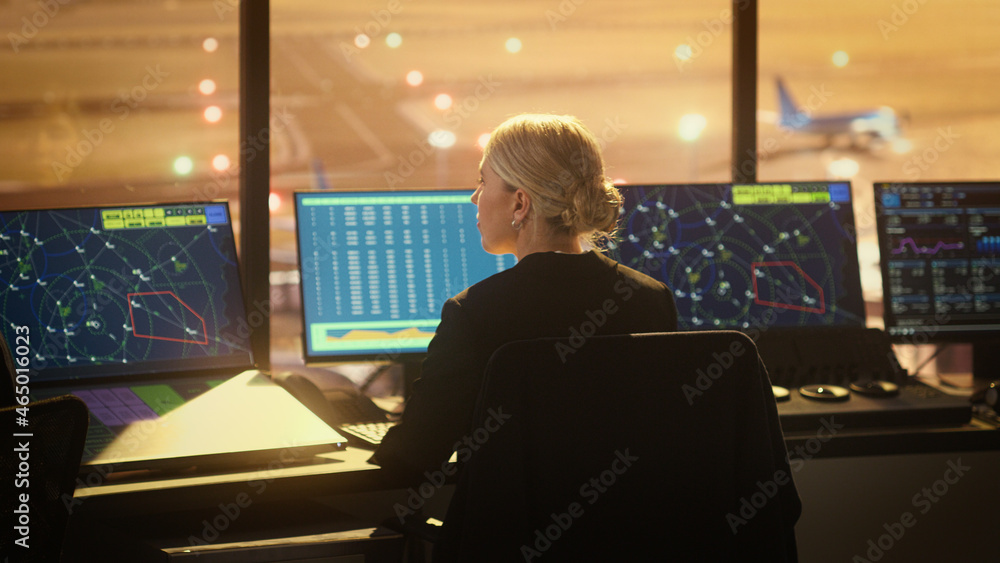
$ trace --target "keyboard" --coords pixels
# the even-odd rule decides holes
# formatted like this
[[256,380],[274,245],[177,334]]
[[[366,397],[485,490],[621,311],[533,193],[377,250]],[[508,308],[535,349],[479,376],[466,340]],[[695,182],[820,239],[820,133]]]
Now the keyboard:
[[908,374],[898,364],[888,335],[881,330],[858,327],[809,327],[791,330],[773,329],[761,334],[756,343],[772,384],[795,390],[804,385],[817,384],[831,384],[846,387],[853,381],[868,379],[886,380],[901,386],[908,384]]
[[378,446],[389,429],[397,423],[393,421],[379,421],[375,422],[368,422],[345,424],[338,426],[337,429],[340,433],[346,434],[349,439],[353,438],[368,446]]

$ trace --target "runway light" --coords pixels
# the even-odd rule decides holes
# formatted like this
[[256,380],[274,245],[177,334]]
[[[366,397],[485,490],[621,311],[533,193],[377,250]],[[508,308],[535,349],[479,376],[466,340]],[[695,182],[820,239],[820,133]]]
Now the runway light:
[[856,175],[860,171],[860,166],[857,161],[849,158],[841,158],[831,162],[828,166],[827,171],[830,176],[838,178],[850,178]]
[[394,32],[388,34],[385,40],[387,45],[391,48],[396,48],[400,46],[402,42],[402,36],[398,33]]
[[227,156],[223,154],[219,154],[214,157],[212,161],[212,165],[214,169],[221,172],[228,170],[231,164],[230,160]]
[[193,169],[193,162],[191,158],[186,156],[179,156],[173,163],[174,172],[180,175],[185,175],[190,174]]
[[678,128],[678,133],[682,140],[689,141],[694,141],[701,135],[707,124],[706,118],[700,114],[687,114],[681,117]]
[[218,41],[214,37],[209,37],[204,40],[202,45],[204,50],[210,53],[214,52],[218,49],[219,45]]
[[437,148],[448,148],[453,147],[457,139],[455,134],[450,131],[438,129],[429,134],[428,139],[429,144]]
[[271,213],[277,212],[280,208],[282,204],[281,198],[279,194],[275,192],[270,192],[268,200],[268,206]]
[[222,116],[222,110],[217,106],[212,105],[208,107],[204,110],[203,115],[206,120],[211,123],[215,123],[221,120]]
[[838,51],[833,54],[832,59],[833,64],[838,67],[843,67],[847,65],[849,61],[849,55],[844,51]]
[[366,48],[370,45],[371,41],[370,37],[364,33],[357,35],[354,39],[354,44],[360,49]]
[[209,79],[204,79],[199,83],[198,88],[201,93],[205,95],[210,95],[216,91],[216,84],[213,80]]
[[442,93],[435,97],[434,102],[435,107],[441,110],[446,110],[452,106],[453,101],[450,95]]
[[491,134],[489,133],[483,133],[478,137],[477,141],[477,145],[482,149],[484,149],[488,142],[490,138]]
[[674,56],[681,61],[686,61],[690,60],[693,56],[693,51],[690,45],[682,44],[677,46],[674,52]]
[[424,79],[423,74],[417,70],[413,70],[408,72],[406,76],[406,81],[409,85],[414,87],[418,86],[422,83]]
[[511,37],[507,40],[505,44],[506,50],[511,53],[517,53],[521,51],[522,47],[522,43],[520,39]]

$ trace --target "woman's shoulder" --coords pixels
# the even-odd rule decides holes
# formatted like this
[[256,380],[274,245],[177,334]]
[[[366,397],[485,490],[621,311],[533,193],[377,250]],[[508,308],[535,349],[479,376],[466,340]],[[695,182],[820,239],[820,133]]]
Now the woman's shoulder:
[[496,273],[468,287],[453,297],[450,301],[456,301],[460,303],[473,302],[484,300],[491,300],[497,295],[510,290],[511,286],[515,284],[519,276],[516,271],[517,265],[513,267]]
[[603,254],[599,254],[600,258],[611,267],[615,269],[618,276],[625,279],[631,285],[637,288],[642,287],[661,291],[665,290],[670,291],[665,283],[626,265],[622,264]]

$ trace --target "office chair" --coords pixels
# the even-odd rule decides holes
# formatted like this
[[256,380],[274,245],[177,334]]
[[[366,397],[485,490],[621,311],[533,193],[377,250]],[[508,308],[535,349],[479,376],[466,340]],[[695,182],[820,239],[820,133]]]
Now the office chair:
[[797,561],[794,526],[802,509],[789,466],[770,384],[753,342],[741,333],[728,331],[665,333],[591,337],[584,341],[550,338],[510,343],[495,351],[487,369],[471,437],[470,450],[434,550],[434,559],[470,561],[619,561],[640,560],[691,561]]
[[[68,501],[73,497],[89,421],[88,411],[83,401],[71,394],[30,402],[26,405],[6,404],[0,409],[0,460],[0,472],[3,476],[4,503],[0,507],[0,522],[5,523],[0,533],[0,559],[21,562],[50,562],[59,560],[70,514]],[[13,363],[5,342],[0,337],[0,351],[4,357],[5,385],[14,380]],[[28,536],[26,540],[19,526],[25,525]],[[26,419],[28,424],[21,427],[19,419]]]

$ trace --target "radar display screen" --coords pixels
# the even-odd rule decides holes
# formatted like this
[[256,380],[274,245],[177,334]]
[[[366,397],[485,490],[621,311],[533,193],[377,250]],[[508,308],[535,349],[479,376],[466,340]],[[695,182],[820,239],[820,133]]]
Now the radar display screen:
[[750,329],[765,326],[864,326],[864,305],[862,296],[850,188],[847,182],[814,183],[650,185],[620,186],[624,200],[618,241],[609,245],[611,255],[623,264],[665,282],[673,291],[679,314],[679,327],[684,330]]
[[225,202],[144,206],[60,209],[0,212],[0,316],[3,334],[11,348],[26,341],[36,382],[218,368],[250,368],[252,364],[230,214]]

